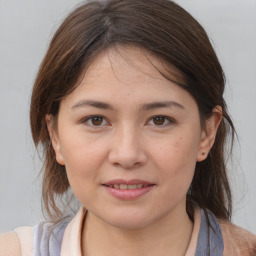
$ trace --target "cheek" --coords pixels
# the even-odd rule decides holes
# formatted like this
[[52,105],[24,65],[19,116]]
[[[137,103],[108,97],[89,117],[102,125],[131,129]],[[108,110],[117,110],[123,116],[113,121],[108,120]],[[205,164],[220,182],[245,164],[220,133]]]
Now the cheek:
[[161,176],[162,182],[168,181],[173,186],[177,189],[179,189],[184,186],[186,187],[189,186],[193,177],[196,163],[197,151],[197,144],[191,136],[191,138],[180,136],[173,140],[168,143],[163,143],[154,149],[154,153],[151,154],[155,156],[154,159],[155,159],[154,164],[157,165],[157,169],[161,170],[162,175]]
[[196,162],[196,158],[198,149],[197,141],[192,138],[184,137],[181,136],[170,140],[166,139],[165,142],[159,144],[156,143],[154,147],[153,148],[154,153],[153,153],[159,160],[159,162],[161,162],[165,165],[171,166],[178,165],[183,165],[189,162]]
[[99,169],[101,165],[105,158],[105,151],[103,147],[98,145],[95,143],[87,141],[86,143],[80,138],[80,140],[76,140],[75,138],[71,138],[63,142],[62,147],[62,153],[70,183],[75,182],[80,183],[96,178]]
[[63,152],[65,163],[66,170],[68,178],[71,188],[73,192],[80,202],[84,205],[90,204],[92,197],[92,193],[95,194],[97,190],[98,184],[100,183],[99,176],[101,165],[104,161],[105,156],[103,152],[92,145],[77,143],[72,143],[66,144],[69,146],[65,147],[65,151]]

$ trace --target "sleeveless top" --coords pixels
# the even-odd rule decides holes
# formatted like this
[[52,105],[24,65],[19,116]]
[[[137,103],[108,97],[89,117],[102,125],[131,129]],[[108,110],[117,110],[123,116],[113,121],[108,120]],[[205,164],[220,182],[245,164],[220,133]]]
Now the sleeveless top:
[[[81,235],[83,222],[86,215],[86,210],[82,207],[74,218],[74,216],[70,216],[55,225],[46,222],[42,222],[33,227],[33,229],[30,235],[25,235],[30,232],[27,227],[22,227],[15,230],[20,240],[21,245],[22,255],[31,256],[81,256]],[[224,244],[221,227],[223,226],[211,212],[207,211],[207,216],[204,211],[198,208],[195,208],[194,219],[194,225],[190,243],[185,256],[223,256]],[[237,249],[234,245],[235,250],[231,249],[234,254],[230,254],[230,250],[224,254],[225,255],[237,255],[242,256],[249,255],[256,256],[256,237],[249,232],[242,236],[238,236],[238,239],[243,246],[245,242],[249,242],[242,252],[241,245]],[[232,224],[226,224],[225,225],[232,226],[227,229],[230,232],[237,229],[232,228],[237,227],[239,232],[248,232]],[[231,234],[233,236],[238,234],[238,232],[228,234],[228,238]],[[228,241],[228,244],[232,243],[234,241]],[[30,243],[28,240],[34,239]],[[247,239],[252,238],[250,241]],[[226,229],[224,231],[225,234]]]

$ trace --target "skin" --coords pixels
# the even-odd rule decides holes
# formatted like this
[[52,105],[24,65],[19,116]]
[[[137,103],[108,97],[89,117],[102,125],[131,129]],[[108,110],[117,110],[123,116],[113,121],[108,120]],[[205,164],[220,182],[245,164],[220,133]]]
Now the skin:
[[19,239],[16,233],[14,232],[7,232],[9,233],[1,234],[0,235],[0,255],[9,256],[21,256],[21,249]]
[[[221,109],[216,107],[211,118],[206,123],[206,129],[202,129],[197,104],[189,93],[174,83],[163,78],[148,59],[155,65],[160,67],[161,63],[147,52],[134,48],[124,48],[120,47],[118,52],[114,50],[110,50],[102,54],[93,62],[85,73],[81,82],[74,91],[61,101],[57,124],[55,128],[52,116],[47,115],[46,120],[58,163],[65,166],[71,187],[76,196],[88,211],[82,234],[82,247],[83,255],[122,255],[184,255],[191,237],[193,225],[186,212],[186,195],[193,177],[196,162],[204,160],[213,144],[216,132],[221,119]],[[154,185],[149,192],[138,198],[131,200],[123,200],[115,197],[108,192],[102,184],[114,179],[123,179],[127,180],[136,179],[147,181]],[[164,103],[165,106],[151,105],[156,102]],[[93,120],[89,117],[93,115],[98,117]],[[93,100],[102,103],[92,104]]]

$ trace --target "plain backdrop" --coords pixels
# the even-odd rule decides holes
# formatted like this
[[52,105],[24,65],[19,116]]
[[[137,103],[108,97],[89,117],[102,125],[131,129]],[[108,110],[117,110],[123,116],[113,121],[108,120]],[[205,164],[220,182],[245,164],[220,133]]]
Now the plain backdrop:
[[[41,219],[40,179],[38,176],[41,165],[31,139],[29,124],[29,106],[31,90],[36,73],[52,36],[60,23],[69,11],[73,9],[81,1],[69,0],[0,0],[0,233],[9,230],[21,225],[33,225]],[[256,185],[256,144],[256,117],[255,113],[256,103],[256,0],[177,0],[176,2],[182,6],[194,16],[201,23],[208,33],[225,71],[227,79],[227,85],[225,96],[239,136],[239,142],[235,146],[235,155],[233,163],[229,164],[231,181],[234,194],[234,212],[233,221],[256,234]]]

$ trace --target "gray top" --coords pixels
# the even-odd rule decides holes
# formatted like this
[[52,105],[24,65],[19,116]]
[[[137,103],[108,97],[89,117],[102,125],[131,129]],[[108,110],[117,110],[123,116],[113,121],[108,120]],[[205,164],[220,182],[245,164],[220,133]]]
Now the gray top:
[[[62,240],[65,228],[72,218],[72,216],[70,216],[55,225],[45,222],[40,223],[33,227],[34,233],[34,256],[60,256],[61,246]],[[216,217],[210,212],[208,212],[208,215],[210,226],[207,223],[207,218],[203,210],[201,210],[201,220],[195,256],[223,256],[223,248],[224,250],[223,239],[221,229],[218,221]]]
[[33,227],[34,235],[34,256],[60,256],[61,246],[63,235],[66,227],[72,218],[72,217],[69,216],[55,225],[55,224],[44,222],[42,222]]
[[223,252],[224,248],[223,239],[221,229],[219,223],[217,219],[212,213],[208,211],[208,216],[210,225],[207,224],[207,218],[203,210],[201,208],[201,220],[199,233],[197,243],[196,251],[195,256],[223,256]]

